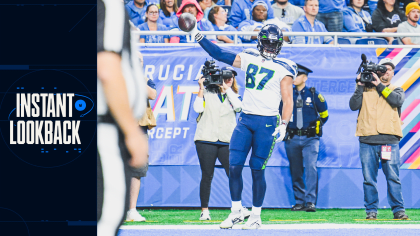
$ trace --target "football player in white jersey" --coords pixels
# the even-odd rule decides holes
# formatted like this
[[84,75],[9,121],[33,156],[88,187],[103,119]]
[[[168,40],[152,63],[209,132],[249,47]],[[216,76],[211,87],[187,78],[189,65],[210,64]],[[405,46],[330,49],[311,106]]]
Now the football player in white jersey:
[[[295,63],[289,60],[281,58],[276,58],[280,51],[283,43],[283,35],[280,29],[275,25],[265,25],[258,34],[258,53],[235,53],[222,49],[202,36],[196,28],[189,32],[209,55],[216,59],[245,71],[246,75],[246,87],[243,99],[243,108],[237,125],[231,138],[230,151],[229,185],[232,203],[231,213],[227,219],[221,223],[220,228],[232,228],[233,225],[245,221],[241,201],[241,195],[243,187],[242,176],[242,170],[248,154],[252,146],[252,152],[249,164],[251,169],[253,181],[253,205],[251,215],[242,229],[257,229],[261,227],[261,208],[264,199],[266,188],[264,173],[267,162],[270,157],[276,142],[282,141],[285,135],[287,125],[291,117],[293,109],[293,102],[292,85],[297,73],[297,67]],[[279,107],[281,99],[283,103],[283,116],[280,120]]]

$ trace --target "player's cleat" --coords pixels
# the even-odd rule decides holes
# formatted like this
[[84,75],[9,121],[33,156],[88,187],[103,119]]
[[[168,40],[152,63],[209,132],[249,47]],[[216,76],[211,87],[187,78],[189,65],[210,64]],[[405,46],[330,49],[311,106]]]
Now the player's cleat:
[[251,213],[251,211],[250,211],[245,207],[244,206],[242,210],[244,217],[244,219],[248,219],[250,217]]
[[242,229],[246,230],[251,229],[257,229],[261,227],[262,223],[260,215],[254,215],[252,212],[251,215],[248,219],[248,220],[242,228]]
[[211,220],[210,214],[208,210],[205,210],[202,212],[201,213],[199,220],[203,220],[201,221],[207,220]]
[[228,218],[221,223],[220,226],[221,229],[228,229],[232,228],[233,225],[240,223],[244,221],[244,216],[242,210],[243,209],[238,209],[240,210],[231,210],[233,211],[229,214]]
[[133,221],[138,222],[142,222],[146,221],[145,217],[141,216],[137,211],[136,209],[132,209],[127,212],[127,214],[126,221],[133,222]]

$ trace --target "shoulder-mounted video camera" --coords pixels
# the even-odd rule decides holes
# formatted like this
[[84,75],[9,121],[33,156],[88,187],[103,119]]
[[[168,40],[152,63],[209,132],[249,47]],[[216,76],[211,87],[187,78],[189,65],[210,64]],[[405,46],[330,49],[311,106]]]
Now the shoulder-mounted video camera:
[[217,68],[219,67],[215,65],[215,61],[213,60],[207,61],[209,60],[207,60],[204,65],[202,72],[203,76],[205,79],[203,83],[204,86],[215,85],[222,85],[223,83],[223,79],[228,79],[233,77],[232,72],[233,71],[227,70],[221,70]]
[[383,65],[379,65],[372,62],[373,61],[368,62],[368,61],[365,54],[361,55],[362,62],[357,71],[356,74],[358,74],[361,72],[360,80],[356,80],[356,82],[361,82],[367,84],[371,83],[374,79],[372,73],[372,72],[378,75],[378,76],[382,76],[382,74],[386,73],[387,69],[387,67]]

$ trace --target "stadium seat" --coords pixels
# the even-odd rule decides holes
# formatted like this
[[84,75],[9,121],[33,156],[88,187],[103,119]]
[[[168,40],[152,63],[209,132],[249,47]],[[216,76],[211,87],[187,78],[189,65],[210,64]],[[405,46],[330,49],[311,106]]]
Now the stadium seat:
[[351,41],[349,39],[345,38],[338,38],[338,44],[351,44]]
[[398,39],[394,39],[392,43],[394,45],[399,45],[399,43]]
[[383,45],[387,45],[388,43],[388,41],[384,39],[380,38],[364,38],[356,40],[355,44],[366,44]]
[[227,13],[227,20],[228,18],[227,24],[229,22],[229,18],[231,14],[231,6],[223,5],[219,7],[222,7]]

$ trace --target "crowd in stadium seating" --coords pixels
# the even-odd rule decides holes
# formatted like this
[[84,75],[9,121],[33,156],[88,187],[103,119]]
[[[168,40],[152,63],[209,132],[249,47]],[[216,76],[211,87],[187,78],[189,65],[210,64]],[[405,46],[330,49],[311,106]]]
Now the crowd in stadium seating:
[[[159,0],[134,0],[126,2],[126,8],[133,24],[142,31],[180,31],[178,24],[178,17],[186,11],[196,16],[198,29],[202,31],[257,31],[266,24],[276,24],[282,31],[303,32],[378,32],[391,33],[400,32],[415,33],[420,32],[419,21],[419,0],[321,0],[199,0]],[[142,36],[141,42],[152,43],[179,43],[196,42],[189,36],[181,35],[177,36]],[[294,36],[289,39],[285,38],[285,42],[304,44],[327,44],[333,42],[332,37],[308,36]],[[234,43],[234,36],[224,36],[206,35],[208,39],[216,43]],[[402,38],[384,37],[386,41],[381,39],[384,43],[393,44],[406,44]],[[243,36],[239,35],[238,43],[256,43],[256,36]],[[406,12],[406,6],[412,2],[412,10]],[[418,42],[417,37],[411,37],[410,44]],[[413,15],[411,21],[406,18],[411,11]],[[397,28],[404,22],[405,27]],[[150,4],[154,4],[151,11]],[[355,42],[354,38],[348,42]],[[155,15],[158,8],[158,15]]]

